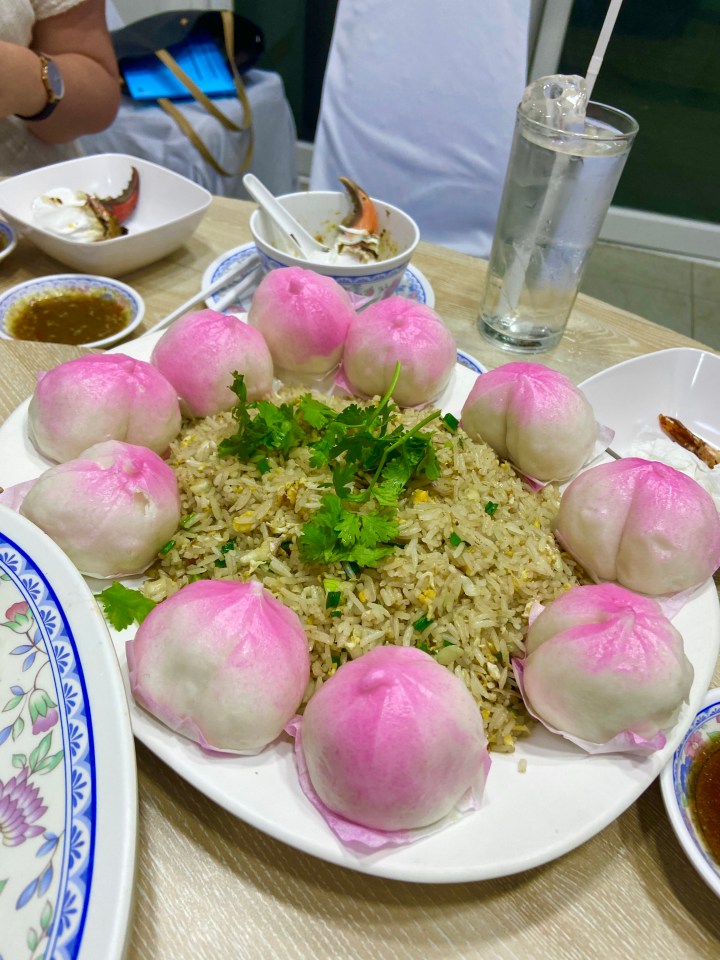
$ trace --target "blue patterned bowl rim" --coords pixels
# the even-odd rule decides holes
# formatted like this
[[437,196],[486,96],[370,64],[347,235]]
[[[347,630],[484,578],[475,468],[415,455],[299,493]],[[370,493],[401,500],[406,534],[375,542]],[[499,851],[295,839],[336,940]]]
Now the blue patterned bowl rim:
[[706,846],[690,812],[688,797],[688,779],[692,763],[694,748],[707,739],[707,728],[714,725],[720,735],[720,687],[709,691],[686,733],[661,775],[661,787],[664,801],[673,829],[692,864],[709,886],[720,896],[720,864],[712,856]]

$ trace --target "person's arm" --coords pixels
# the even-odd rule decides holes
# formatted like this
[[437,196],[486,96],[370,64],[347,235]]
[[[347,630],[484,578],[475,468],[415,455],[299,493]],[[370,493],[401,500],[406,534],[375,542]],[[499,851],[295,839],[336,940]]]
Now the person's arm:
[[33,31],[32,50],[0,40],[0,116],[32,116],[43,108],[48,98],[41,77],[41,67],[36,50],[53,58],[62,74],[65,90],[63,100],[47,119],[28,122],[28,128],[40,139],[48,143],[66,143],[79,136],[104,129],[112,122],[118,110],[120,95],[117,65],[105,18],[105,0],[86,0],[75,7],[61,14],[37,22]]

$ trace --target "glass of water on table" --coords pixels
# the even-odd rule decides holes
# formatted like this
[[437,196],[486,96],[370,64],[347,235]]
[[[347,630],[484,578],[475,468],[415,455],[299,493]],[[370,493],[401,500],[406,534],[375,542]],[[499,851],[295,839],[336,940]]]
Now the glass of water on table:
[[514,136],[493,243],[478,328],[483,336],[501,348],[526,353],[544,352],[559,344],[578,291],[585,265],[599,234],[639,125],[627,113],[587,99],[584,77],[557,75],[538,79],[526,89],[518,109]]

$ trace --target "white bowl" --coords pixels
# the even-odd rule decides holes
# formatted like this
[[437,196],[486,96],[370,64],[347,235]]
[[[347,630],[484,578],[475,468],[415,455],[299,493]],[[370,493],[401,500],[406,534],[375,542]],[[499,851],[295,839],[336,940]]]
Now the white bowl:
[[[44,252],[66,266],[83,272],[115,277],[147,265],[170,254],[190,237],[201,221],[212,199],[208,191],[186,178],[156,164],[124,154],[102,154],[75,159],[44,167],[0,181],[0,210],[20,234],[26,236]],[[99,197],[118,196],[127,185],[132,165],[139,171],[140,189],[138,205],[127,222],[128,235],[95,242],[85,242],[58,236],[33,224],[32,202],[48,190],[59,187],[81,190]]]
[[699,749],[710,740],[720,738],[720,687],[708,691],[696,716],[669,763],[663,769],[660,779],[662,795],[673,830],[691,863],[701,877],[716,894],[720,897],[720,863],[712,856],[696,823],[692,805],[690,772]]
[[144,301],[137,291],[118,280],[96,275],[59,274],[26,281],[14,286],[0,294],[0,339],[17,339],[7,330],[6,322],[10,312],[17,304],[38,296],[70,292],[96,292],[100,296],[111,297],[128,309],[129,319],[122,329],[107,337],[79,344],[77,346],[105,348],[125,338],[140,325],[144,316]]
[[[333,278],[355,296],[377,298],[392,295],[400,282],[420,239],[419,228],[413,219],[397,207],[373,198],[377,211],[380,228],[387,230],[396,253],[390,258],[371,262],[346,265],[317,263],[286,252],[273,223],[261,208],[256,209],[250,217],[250,229],[257,248],[262,267],[266,271],[285,266],[301,267]],[[324,236],[333,224],[339,223],[348,213],[350,205],[346,192],[308,191],[278,197],[279,202],[313,235]]]
[[10,224],[0,220],[0,260],[5,259],[15,247],[17,243],[16,235]]

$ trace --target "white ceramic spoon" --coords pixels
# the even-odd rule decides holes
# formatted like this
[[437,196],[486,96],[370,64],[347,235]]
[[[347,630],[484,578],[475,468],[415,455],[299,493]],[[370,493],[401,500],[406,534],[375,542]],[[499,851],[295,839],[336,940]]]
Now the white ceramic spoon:
[[268,215],[282,232],[287,237],[293,242],[300,252],[305,257],[313,253],[329,253],[329,247],[321,243],[308,232],[279,202],[264,184],[254,174],[244,174],[243,183],[248,192]]

